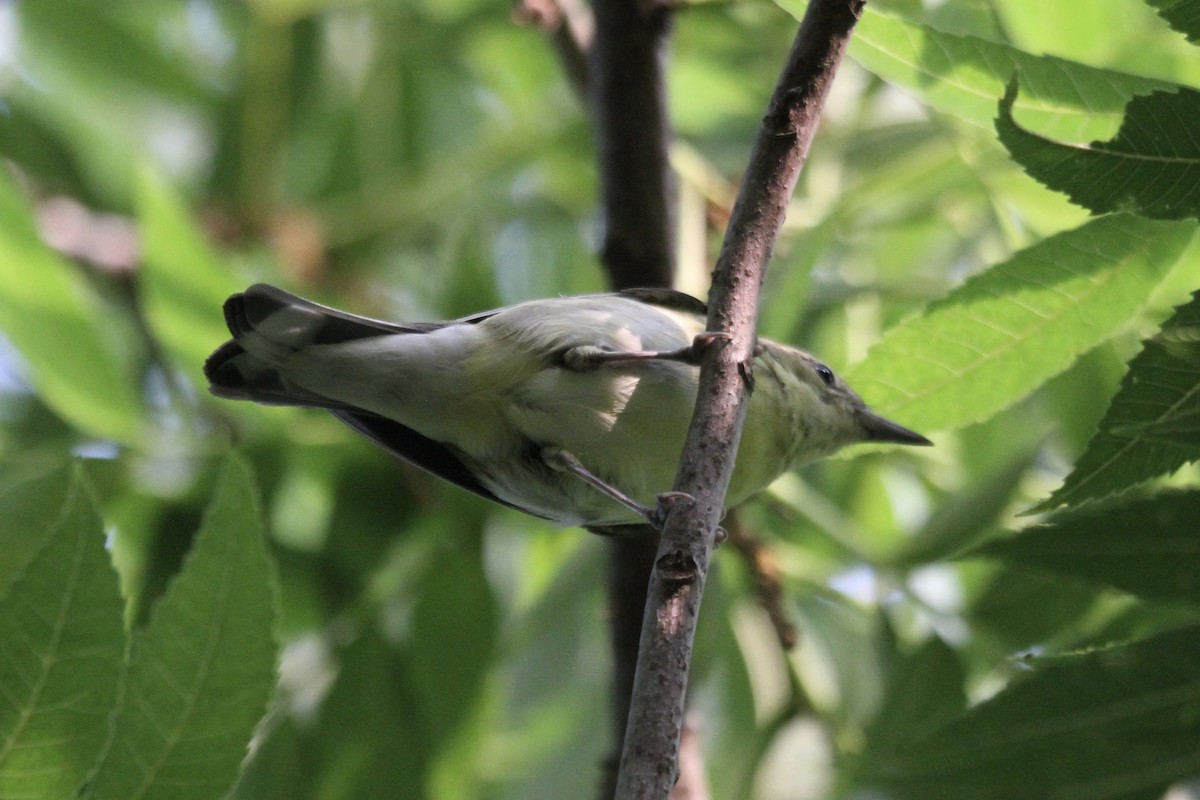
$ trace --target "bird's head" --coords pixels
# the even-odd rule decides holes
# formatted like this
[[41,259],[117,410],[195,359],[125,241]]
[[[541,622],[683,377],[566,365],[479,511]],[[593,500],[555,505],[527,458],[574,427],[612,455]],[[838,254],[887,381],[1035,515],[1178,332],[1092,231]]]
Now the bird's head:
[[879,415],[870,409],[858,394],[826,365],[803,350],[763,340],[763,364],[768,367],[769,376],[762,376],[760,369],[755,376],[768,379],[767,391],[781,392],[781,400],[789,407],[792,425],[800,435],[801,446],[798,461],[811,460],[850,444],[872,442],[927,446],[933,444],[926,437]]

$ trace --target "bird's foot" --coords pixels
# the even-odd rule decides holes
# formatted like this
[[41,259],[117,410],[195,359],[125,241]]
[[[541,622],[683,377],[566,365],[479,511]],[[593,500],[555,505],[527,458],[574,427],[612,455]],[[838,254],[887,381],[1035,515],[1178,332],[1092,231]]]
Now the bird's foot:
[[[562,353],[561,358],[563,364],[566,368],[579,372],[591,371],[605,364],[612,363],[657,360],[675,361],[694,366],[699,366],[705,350],[717,343],[730,341],[732,335],[721,331],[705,331],[696,335],[690,345],[676,350],[660,351],[619,351],[593,345],[583,345],[570,348]],[[756,356],[762,349],[756,346]]]

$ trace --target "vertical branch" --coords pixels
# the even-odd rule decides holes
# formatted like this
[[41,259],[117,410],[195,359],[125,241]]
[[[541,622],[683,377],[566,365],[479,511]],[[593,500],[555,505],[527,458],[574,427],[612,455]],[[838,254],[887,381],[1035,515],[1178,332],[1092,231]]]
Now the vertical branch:
[[[593,0],[594,21],[588,54],[587,85],[599,163],[603,225],[602,259],[613,289],[670,286],[675,266],[674,195],[668,152],[670,135],[663,75],[666,44],[670,31],[670,11],[666,4],[647,0]],[[617,766],[623,747],[650,573],[657,546],[656,533],[647,526],[630,526],[610,531],[607,594],[613,673],[611,693],[614,751],[604,769],[599,797],[606,800],[614,796]]]
[[647,0],[593,0],[595,21],[589,67],[589,97],[595,130],[600,173],[604,227],[602,258],[614,289],[670,285],[674,267],[674,193],[668,157],[670,130],[667,117],[663,71],[666,41],[670,31],[670,11],[666,4]]
[[675,782],[686,685],[698,612],[712,549],[744,419],[759,292],[767,264],[836,71],[865,0],[811,0],[758,133],[717,264],[709,305],[708,329],[729,332],[731,339],[708,349],[701,370],[697,404],[674,487],[695,500],[671,507],[652,573],[616,795],[621,800],[663,800]]

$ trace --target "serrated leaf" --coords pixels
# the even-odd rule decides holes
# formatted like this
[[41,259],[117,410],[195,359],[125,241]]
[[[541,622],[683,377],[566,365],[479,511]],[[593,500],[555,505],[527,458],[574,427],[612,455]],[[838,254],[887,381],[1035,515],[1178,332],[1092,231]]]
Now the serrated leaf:
[[105,551],[103,524],[75,470],[58,521],[44,531],[44,544],[0,601],[0,753],[0,797],[56,800],[72,796],[94,765],[108,734],[110,715],[116,703],[126,643],[122,619],[123,606],[116,576]]
[[1158,219],[1200,218],[1200,139],[1196,135],[1196,120],[1200,118],[1200,92],[1182,87],[1175,93],[1158,92],[1129,101],[1120,130],[1112,141],[1093,141],[1089,146],[1056,142],[1022,128],[1012,117],[1012,107],[1017,95],[1017,83],[1014,78],[1000,104],[995,124],[1000,140],[1029,175],[1051,189],[1065,193],[1075,203],[1097,214],[1120,210]]
[[30,365],[31,379],[44,401],[66,420],[91,434],[127,441],[134,439],[139,427],[141,403],[129,365],[124,362],[110,324],[106,324],[99,298],[71,265],[42,244],[21,194],[4,175],[0,175],[0,327]]
[[220,479],[192,551],[145,629],[135,635],[132,662],[113,741],[94,780],[92,797],[102,800],[148,798],[211,800],[226,793],[233,783],[253,731],[265,708],[275,681],[274,586],[265,548],[258,497],[249,467],[238,458],[231,458]]
[[1200,537],[1196,537],[1196,521],[1200,519],[1200,492],[1165,492],[1152,497],[1133,499],[1125,502],[1091,505],[1053,517],[1047,524],[1034,526],[1008,539],[989,542],[970,553],[966,557],[996,558],[1007,562],[1118,589],[1152,599],[1200,601],[1200,576],[1194,566],[1200,562]]
[[864,360],[847,372],[847,380],[879,411],[919,430],[947,430],[985,418],[1016,402],[1128,323],[1181,253],[1196,228],[1192,222],[1157,222],[1130,215],[1113,215],[1092,220],[1077,229],[1055,235],[972,278],[927,309],[925,313],[890,330]]
[[887,796],[903,800],[1000,800],[1035,797],[1049,800],[1156,800],[1170,784],[1200,771],[1200,716],[1196,712],[1196,686],[1200,679],[1200,628],[1188,627],[1131,644],[1078,654],[1032,660],[1034,672],[929,736],[916,738],[888,758],[873,759],[865,783],[887,788]]
[[225,299],[242,287],[213,251],[195,225],[181,197],[159,175],[145,167],[138,175],[138,210],[144,257],[141,286],[147,320],[159,340],[198,385],[203,386],[202,366],[208,354],[228,337],[221,311]]
[[1172,472],[1182,466],[1200,459],[1200,291],[1187,304],[1179,306],[1157,335],[1145,342],[1142,350],[1133,360],[1097,431],[1061,487],[1033,510],[1041,510],[1067,503],[1073,504],[1118,493],[1152,478]]
[[1146,0],[1150,5],[1154,7],[1160,16],[1167,21],[1171,28],[1184,34],[1190,42],[1200,43],[1200,0]]
[[[1011,46],[975,37],[951,34],[875,12],[868,6],[850,41],[848,53],[859,64],[886,81],[908,91],[933,108],[976,126],[992,129],[995,97],[999,97],[1014,74],[1019,74],[1024,90],[1017,106],[1022,118],[1044,135],[1076,142],[1109,136],[1117,127],[1125,105],[1134,95],[1175,88],[1170,84],[1048,56],[1028,53]],[[799,0],[782,0],[780,4],[795,15],[804,9]]]

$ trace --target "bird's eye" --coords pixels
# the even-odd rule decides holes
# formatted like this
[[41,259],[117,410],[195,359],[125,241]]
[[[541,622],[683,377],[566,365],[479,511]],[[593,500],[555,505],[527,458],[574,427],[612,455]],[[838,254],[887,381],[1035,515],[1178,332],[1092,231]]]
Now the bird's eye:
[[815,370],[827,387],[828,386],[833,387],[835,380],[834,374],[830,368],[823,364],[818,363],[815,367]]

